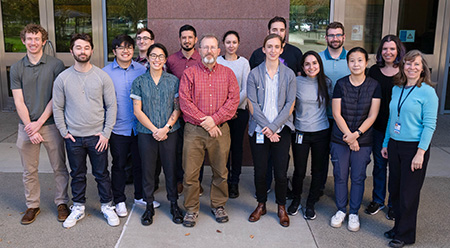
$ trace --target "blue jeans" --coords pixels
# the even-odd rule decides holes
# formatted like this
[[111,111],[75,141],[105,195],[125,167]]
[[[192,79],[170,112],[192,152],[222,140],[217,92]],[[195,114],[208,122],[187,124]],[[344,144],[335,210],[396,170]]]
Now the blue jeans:
[[86,158],[88,155],[92,166],[92,173],[94,176],[96,181],[101,203],[108,203],[112,201],[111,181],[108,169],[108,160],[107,149],[99,153],[95,147],[99,139],[97,136],[90,136],[86,137],[74,137],[75,143],[69,139],[65,139],[67,154],[71,170],[70,174],[72,179],[71,184],[73,198],[72,199],[73,202],[82,203],[86,203],[85,191],[86,193],[86,175],[87,171]]
[[349,206],[350,204],[350,214],[357,214],[363,198],[366,175],[366,168],[370,161],[370,153],[373,147],[360,147],[360,151],[351,151],[348,145],[339,144],[331,142],[330,146],[331,150],[331,160],[334,166],[333,171],[335,183],[335,198],[337,208],[345,213],[348,200],[348,178],[350,173],[351,185]]
[[[387,170],[387,164],[388,160],[383,158],[381,154],[381,150],[385,134],[386,133],[373,129],[373,147],[372,151],[374,162],[373,173],[372,171],[373,179],[373,185],[372,200],[377,203],[384,205],[386,194]],[[392,207],[391,200],[389,196],[388,202],[388,206]]]

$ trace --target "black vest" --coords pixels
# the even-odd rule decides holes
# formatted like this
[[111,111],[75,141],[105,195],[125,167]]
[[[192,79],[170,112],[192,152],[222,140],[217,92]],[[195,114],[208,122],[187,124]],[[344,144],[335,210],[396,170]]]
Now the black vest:
[[[378,86],[378,82],[370,77],[366,77],[365,81],[361,85],[356,87],[351,84],[348,75],[338,80],[335,87],[340,87],[342,95],[341,98],[341,114],[351,132],[356,131],[367,118],[369,113],[373,97]],[[358,138],[359,146],[372,146],[373,136],[371,126],[365,133]],[[332,136],[331,141],[340,144],[347,144],[342,140],[343,134],[335,122],[332,131]]]

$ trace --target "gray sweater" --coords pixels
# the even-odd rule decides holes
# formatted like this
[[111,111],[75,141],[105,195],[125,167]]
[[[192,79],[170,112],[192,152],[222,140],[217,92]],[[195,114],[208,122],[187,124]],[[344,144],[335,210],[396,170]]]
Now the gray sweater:
[[[326,108],[325,99],[323,99],[322,103],[319,108],[319,103],[317,98],[318,94],[318,85],[317,78],[313,78],[298,76],[297,79],[297,91],[296,95],[295,118],[294,122],[296,130],[304,132],[315,132],[323,130],[329,128],[329,124],[326,112]],[[327,86],[329,95],[331,95],[331,80],[327,80]]]
[[116,99],[114,85],[108,74],[97,67],[93,65],[90,71],[84,73],[76,71],[73,66],[62,72],[55,80],[53,90],[53,113],[56,125],[63,137],[70,133],[74,136],[81,137],[87,137],[100,133],[105,137],[109,139],[112,129],[115,124],[117,109]]

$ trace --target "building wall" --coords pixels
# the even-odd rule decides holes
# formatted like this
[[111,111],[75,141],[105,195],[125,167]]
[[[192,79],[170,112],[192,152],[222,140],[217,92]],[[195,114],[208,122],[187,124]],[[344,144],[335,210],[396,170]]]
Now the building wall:
[[235,0],[221,1],[191,0],[148,0],[148,27],[155,33],[156,41],[166,45],[170,55],[180,49],[178,37],[178,32],[180,27],[185,24],[189,24],[195,27],[199,38],[206,33],[213,33],[221,40],[224,33],[229,30],[235,30],[240,34],[241,44],[238,52],[242,56],[249,58],[253,50],[261,46],[268,30],[267,25],[269,20],[276,15],[285,17],[288,21],[290,1],[286,0],[272,1],[274,0],[255,0],[249,1]]

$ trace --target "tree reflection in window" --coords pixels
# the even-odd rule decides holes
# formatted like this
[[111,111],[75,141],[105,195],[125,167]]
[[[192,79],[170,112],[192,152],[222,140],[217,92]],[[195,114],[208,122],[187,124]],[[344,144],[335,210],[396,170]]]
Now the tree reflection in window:
[[5,52],[26,52],[26,48],[22,43],[20,37],[20,32],[26,25],[30,23],[34,23],[39,24],[39,7],[38,0],[2,0],[1,4],[3,23],[3,28],[5,48]]

